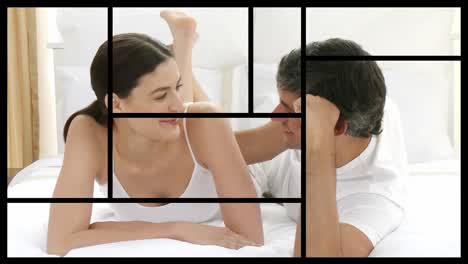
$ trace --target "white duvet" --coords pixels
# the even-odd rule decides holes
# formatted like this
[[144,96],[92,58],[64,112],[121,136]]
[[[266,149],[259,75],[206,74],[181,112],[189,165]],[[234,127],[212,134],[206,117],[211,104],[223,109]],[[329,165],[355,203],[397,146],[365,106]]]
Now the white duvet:
[[[412,165],[407,184],[408,194],[408,204],[406,218],[400,227],[379,243],[371,253],[370,257],[457,257],[461,255],[460,240],[461,218],[460,187],[460,160],[448,160]],[[295,222],[288,218],[283,207],[277,204],[261,204],[266,244],[262,247],[246,247],[236,251],[214,246],[201,246],[168,239],[152,239],[112,243],[76,249],[69,252],[68,257],[99,257],[103,256],[124,257],[193,257],[204,256],[237,257],[257,256],[268,257],[283,257],[292,256],[295,231]],[[8,257],[50,256],[45,251],[49,204],[16,204],[8,204],[8,237],[7,241]],[[42,160],[17,175],[8,188],[8,197],[50,197],[60,168],[60,158]],[[95,204],[93,208],[92,221],[113,219],[113,214],[106,204]],[[221,221],[217,220],[207,224],[222,225]],[[99,189],[95,188],[95,196],[100,197]]]

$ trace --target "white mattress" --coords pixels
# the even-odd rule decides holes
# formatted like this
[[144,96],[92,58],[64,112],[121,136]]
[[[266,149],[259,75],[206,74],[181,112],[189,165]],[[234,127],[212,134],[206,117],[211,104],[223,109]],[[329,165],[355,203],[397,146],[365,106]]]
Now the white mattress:
[[[393,256],[398,257],[460,257],[461,200],[460,189],[460,160],[448,160],[427,163],[413,164],[410,168],[411,174],[407,181],[408,199],[406,218],[400,227],[379,243],[371,253],[371,257]],[[283,207],[276,204],[261,204],[266,245],[260,248],[248,247],[236,251],[214,246],[201,246],[168,239],[153,239],[112,243],[72,250],[67,256],[118,256],[127,257],[132,256],[161,257],[180,256],[178,257],[209,256],[242,257],[249,256],[292,256],[295,231],[295,223],[287,217]],[[45,247],[49,204],[8,204],[8,257],[46,256]],[[38,161],[18,174],[8,188],[8,197],[50,197],[60,168],[61,156]],[[113,220],[113,214],[106,204],[94,204],[92,220]],[[222,225],[221,221],[217,220],[207,224]],[[95,197],[103,196],[95,187]]]

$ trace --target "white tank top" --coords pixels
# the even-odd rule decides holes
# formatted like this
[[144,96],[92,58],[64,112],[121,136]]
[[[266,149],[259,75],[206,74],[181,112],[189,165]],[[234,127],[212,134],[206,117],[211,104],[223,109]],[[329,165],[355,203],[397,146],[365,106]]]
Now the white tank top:
[[[187,221],[197,223],[205,222],[217,216],[220,216],[219,203],[170,203],[165,205],[153,207],[144,206],[138,203],[110,203],[110,206],[113,210],[118,220],[123,221],[146,221],[158,223],[162,222],[179,221]],[[186,127],[186,120],[184,117],[183,122],[183,126],[185,134],[185,138],[194,164],[194,169],[190,180],[185,190],[179,198],[214,198],[218,197],[215,186],[212,174],[209,170],[201,166],[196,160],[190,144]],[[113,198],[129,198],[128,194],[118,180],[113,172]],[[107,196],[107,183],[99,186],[102,192]],[[187,113],[188,105],[185,110]]]

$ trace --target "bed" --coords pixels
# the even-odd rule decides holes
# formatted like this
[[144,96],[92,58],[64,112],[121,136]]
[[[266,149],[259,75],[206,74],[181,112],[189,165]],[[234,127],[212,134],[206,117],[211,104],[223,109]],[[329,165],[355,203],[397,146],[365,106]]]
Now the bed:
[[[371,253],[370,257],[460,257],[460,240],[460,211],[460,159],[450,159],[411,164],[410,175],[407,180],[407,209],[406,218],[400,227],[379,243]],[[259,248],[253,247],[246,247],[237,251],[215,246],[201,246],[168,239],[153,239],[112,243],[71,250],[66,257],[99,257],[103,256],[122,257],[198,257],[202,256],[239,257],[257,256],[266,257],[285,257],[292,256],[295,231],[295,222],[288,218],[283,207],[277,204],[261,204],[265,237],[265,245]],[[54,257],[54,255],[48,255],[45,251],[49,204],[27,204],[9,203],[8,208],[8,237],[7,241],[8,257]],[[52,193],[61,165],[62,155],[39,160],[19,172],[9,185],[7,197],[50,197]],[[100,203],[93,206],[92,221],[113,220],[113,214],[107,204]],[[208,223],[214,225],[223,225],[219,219]],[[95,197],[103,197],[99,190],[95,188]],[[34,216],[33,222],[30,216]]]
[[[410,175],[407,179],[408,206],[405,219],[400,227],[379,243],[371,253],[371,257],[460,257],[461,203],[460,189],[461,185],[460,159],[454,156],[450,138],[455,130],[452,126],[452,92],[449,65],[441,62],[430,64],[425,62],[421,65],[389,62],[382,65],[389,93],[400,109],[410,165]],[[86,9],[59,9],[58,22],[63,41],[61,45],[51,45],[54,51],[58,145],[59,153],[63,152],[62,128],[68,115],[94,100],[89,84],[89,65],[96,48],[106,37],[106,9],[95,9],[92,14]],[[241,257],[251,256],[286,257],[292,255],[295,230],[295,222],[288,218],[283,207],[277,204],[261,204],[266,245],[260,248],[247,247],[237,251],[213,246],[200,246],[168,239],[153,239],[112,243],[72,250],[66,256],[71,257],[111,256],[116,257],[163,257],[176,256],[183,257],[206,256]],[[200,55],[195,59],[197,66],[195,71],[199,80],[215,101],[223,102],[223,97],[239,98],[226,104],[225,108],[233,112],[241,112],[247,108],[248,67],[245,61],[246,47],[240,44],[247,42],[242,39],[228,54],[232,60],[225,58],[226,65],[217,65],[220,49],[210,55],[208,60],[202,60]],[[9,203],[7,207],[8,236],[7,241],[8,257],[55,257],[45,252],[49,204],[29,204]],[[62,162],[62,155],[39,159],[18,173],[8,187],[8,197],[51,197]],[[274,78],[277,64],[271,61],[271,53],[265,54],[255,51],[256,63],[254,67],[254,92],[255,112],[270,112],[278,102]],[[108,205],[99,203],[93,207],[92,221],[114,219]],[[231,119],[234,129],[243,129],[257,126],[266,120],[255,118]],[[127,25],[117,18],[114,32],[133,31],[132,25]],[[202,38],[197,48],[201,51],[210,40]],[[136,16],[136,9],[130,12],[122,10],[121,16]],[[230,30],[241,35],[246,26],[242,24],[238,28]],[[153,18],[159,13],[155,9],[145,13]],[[414,108],[414,98],[419,98],[424,93],[424,100],[418,100],[418,107]],[[227,29],[223,43],[231,43]],[[94,197],[103,197],[96,185]],[[162,39],[168,40],[168,32],[161,32]],[[79,45],[87,47],[80,52],[74,52]],[[194,15],[202,16],[203,10],[194,10]],[[221,225],[221,221],[214,221],[207,224]],[[231,21],[235,15],[228,12],[219,15],[231,15]],[[208,25],[209,21],[201,20],[200,24]],[[218,89],[227,85],[233,89]],[[82,36],[95,36],[82,40]],[[246,10],[239,10],[245,16]],[[157,28],[148,23],[149,28]],[[258,13],[256,19],[261,19]]]

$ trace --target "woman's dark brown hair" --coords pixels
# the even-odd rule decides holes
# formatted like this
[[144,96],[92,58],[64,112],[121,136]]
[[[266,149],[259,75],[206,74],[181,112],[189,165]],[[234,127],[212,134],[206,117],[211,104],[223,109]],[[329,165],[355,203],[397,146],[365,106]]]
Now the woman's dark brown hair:
[[[139,80],[142,76],[155,70],[157,66],[164,62],[169,58],[173,58],[173,53],[166,45],[146,35],[137,33],[126,33],[114,36],[112,40],[113,50],[113,93],[122,98],[128,97],[133,89],[137,86]],[[97,99],[85,108],[74,113],[69,117],[65,124],[63,133],[64,141],[66,140],[69,127],[73,119],[78,115],[82,114],[90,116],[100,125],[107,126],[108,110],[104,101],[108,91],[108,44],[106,40],[99,48],[92,62],[90,69],[91,85]]]

